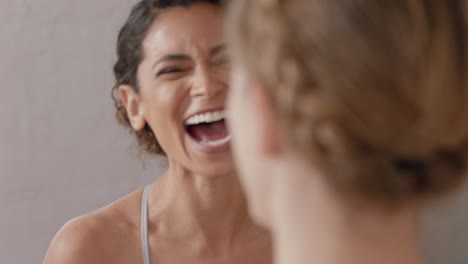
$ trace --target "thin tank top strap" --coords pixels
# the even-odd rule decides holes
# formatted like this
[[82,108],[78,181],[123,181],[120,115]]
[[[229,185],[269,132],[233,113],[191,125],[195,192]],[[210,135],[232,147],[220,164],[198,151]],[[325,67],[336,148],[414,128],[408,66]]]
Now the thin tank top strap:
[[149,186],[146,186],[143,192],[141,204],[141,241],[143,256],[143,264],[150,264],[149,244],[148,237],[148,196],[150,188],[151,185],[147,185]]

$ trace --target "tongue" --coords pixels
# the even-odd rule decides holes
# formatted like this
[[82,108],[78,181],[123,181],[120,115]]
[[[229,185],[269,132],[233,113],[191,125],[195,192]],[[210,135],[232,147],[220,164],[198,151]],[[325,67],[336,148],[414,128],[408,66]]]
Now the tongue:
[[202,124],[189,126],[188,131],[191,135],[192,137],[201,142],[215,141],[218,140],[223,139],[227,137],[227,132],[224,120],[220,120],[222,121],[215,122],[208,124]]

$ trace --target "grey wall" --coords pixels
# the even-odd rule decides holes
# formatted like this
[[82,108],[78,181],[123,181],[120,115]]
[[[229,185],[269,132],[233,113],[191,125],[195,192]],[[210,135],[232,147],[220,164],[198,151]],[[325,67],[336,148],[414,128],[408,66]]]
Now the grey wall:
[[145,171],[141,161],[135,156],[134,143],[124,130],[117,126],[113,118],[113,106],[109,96],[113,81],[112,70],[117,32],[127,15],[134,0],[0,0],[0,264],[41,263],[49,243],[55,233],[68,219],[104,205],[149,182],[161,172],[150,161]]
[[442,201],[436,203],[426,212],[425,223],[425,238],[422,244],[425,253],[431,264],[468,264],[468,181],[460,192]]
[[[111,71],[114,55],[115,40],[118,28],[126,17],[134,0],[0,0],[0,264],[13,264],[40,263],[51,239],[60,226],[71,218],[104,205],[149,182],[160,174],[164,165],[163,161],[147,161],[147,169],[143,169],[142,162],[135,157],[134,145],[128,135],[113,121],[113,106],[109,97],[113,77]],[[434,263],[451,264],[468,264],[468,208],[462,201],[468,201],[468,191],[455,199],[449,200],[432,211],[428,220],[428,238],[426,242],[426,251]]]

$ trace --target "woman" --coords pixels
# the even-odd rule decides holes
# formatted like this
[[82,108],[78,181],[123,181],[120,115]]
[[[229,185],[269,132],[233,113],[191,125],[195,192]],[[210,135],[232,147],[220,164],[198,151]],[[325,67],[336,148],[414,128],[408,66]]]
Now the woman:
[[224,124],[224,110],[228,81],[229,65],[223,33],[223,11],[218,1],[181,1],[143,0],[135,5],[118,38],[118,60],[114,68],[116,83],[115,89],[120,96],[116,97],[117,119],[135,134],[142,149],[153,154],[164,154],[170,163],[167,172],[144,190],[139,190],[106,207],[76,219],[65,225],[52,242],[44,263],[48,264],[99,263],[142,263],[146,264],[203,263],[271,263],[269,234],[254,224],[248,216],[245,200],[234,171],[229,144],[229,136]]
[[229,101],[229,121],[233,139],[233,147],[254,219],[272,229],[276,263],[294,264],[305,263],[411,264],[425,263],[418,247],[420,212],[428,202],[456,190],[465,178],[467,171],[468,145],[468,48],[467,0],[430,1],[420,0],[363,1],[351,0],[258,0],[235,0],[229,18],[234,59],[233,83]]

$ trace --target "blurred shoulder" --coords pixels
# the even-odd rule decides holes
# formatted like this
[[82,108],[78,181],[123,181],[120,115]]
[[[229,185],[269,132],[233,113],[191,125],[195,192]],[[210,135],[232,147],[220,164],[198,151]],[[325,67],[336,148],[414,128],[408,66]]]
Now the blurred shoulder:
[[71,220],[64,225],[58,232],[52,241],[45,258],[44,264],[49,264],[64,263],[71,264],[86,263],[90,264],[99,263],[128,263],[128,258],[132,263],[137,254],[139,235],[139,217],[140,210],[138,205],[141,197],[141,189],[105,207]]

